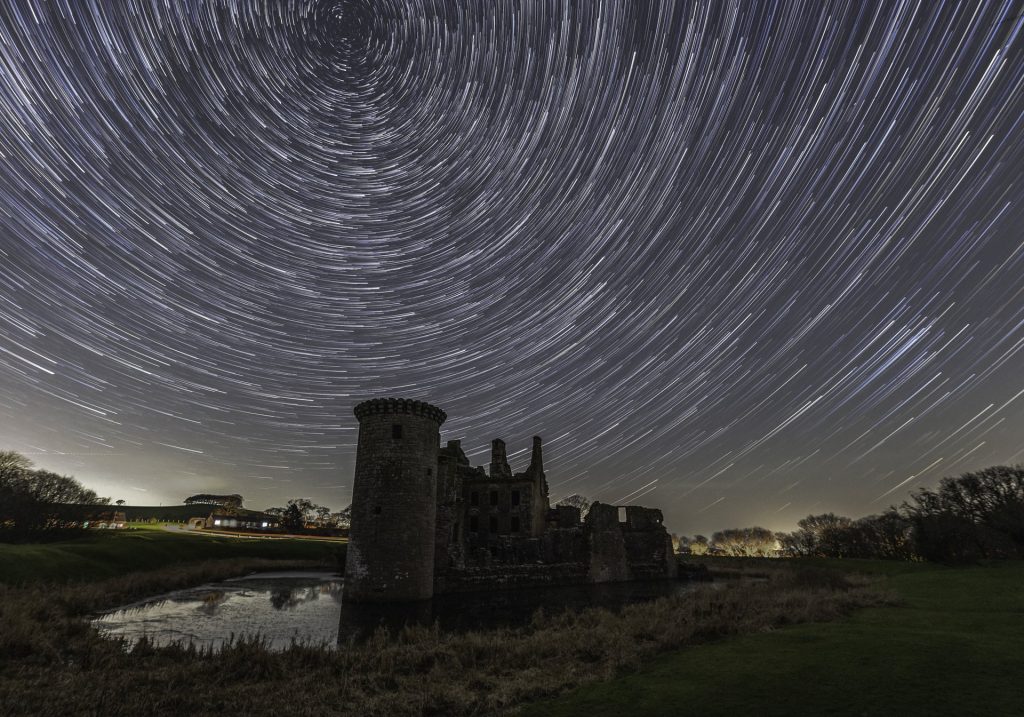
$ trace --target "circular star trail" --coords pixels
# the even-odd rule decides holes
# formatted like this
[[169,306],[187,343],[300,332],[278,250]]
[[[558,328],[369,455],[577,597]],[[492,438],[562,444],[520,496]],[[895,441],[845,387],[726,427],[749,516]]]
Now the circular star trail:
[[947,474],[1024,457],[1024,87],[1021,3],[800,2],[321,0],[12,0],[0,9],[0,431],[3,444],[129,503],[174,502],[195,491],[240,491],[255,508],[303,495],[339,508],[348,501],[356,425],[350,408],[367,397],[394,395],[431,400],[449,412],[444,435],[461,438],[480,464],[493,436],[507,439],[514,467],[525,465],[530,435],[544,435],[553,499],[576,491],[600,500],[661,506],[671,528],[686,532],[755,523],[784,528],[808,512],[872,513]]

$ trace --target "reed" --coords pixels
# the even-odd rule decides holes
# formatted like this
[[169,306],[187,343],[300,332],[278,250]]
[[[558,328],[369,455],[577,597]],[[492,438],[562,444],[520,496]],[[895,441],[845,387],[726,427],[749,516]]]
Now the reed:
[[893,601],[866,578],[812,570],[768,569],[765,581],[703,585],[694,592],[624,608],[618,614],[600,608],[549,615],[541,611],[522,627],[448,634],[435,627],[408,627],[394,634],[381,630],[364,642],[334,650],[322,645],[295,645],[281,652],[270,651],[259,638],[236,639],[218,652],[183,646],[156,649],[143,640],[128,651],[121,643],[101,638],[82,616],[152,594],[256,570],[283,567],[276,561],[230,560],[130,575],[93,584],[56,587],[0,588],[0,701],[7,714],[93,715],[102,703],[104,714],[210,713],[224,710],[242,714],[437,715],[503,714],[531,700],[554,695],[589,682],[632,672],[659,653],[736,634],[770,630],[789,624],[833,620],[861,607]]

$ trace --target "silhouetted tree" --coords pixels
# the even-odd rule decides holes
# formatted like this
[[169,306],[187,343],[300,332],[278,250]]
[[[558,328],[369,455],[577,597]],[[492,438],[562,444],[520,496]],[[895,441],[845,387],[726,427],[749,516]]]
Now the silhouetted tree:
[[750,527],[752,528],[730,529],[716,532],[712,535],[711,544],[715,550],[725,555],[740,557],[768,557],[773,556],[777,545],[774,533],[767,529],[760,527]]
[[352,506],[350,505],[340,511],[332,514],[332,519],[335,527],[346,529],[351,528],[351,518]]
[[914,545],[918,553],[925,559],[944,562],[967,562],[987,558],[1024,558],[1024,466],[996,466],[958,476],[942,478],[936,490],[921,488],[902,507],[901,513],[913,526]]
[[591,501],[587,498],[579,494],[573,494],[563,498],[555,504],[575,507],[579,509],[581,518],[585,518],[591,506]]
[[87,489],[73,478],[42,469],[32,470],[32,463],[27,457],[12,451],[2,451],[0,455],[0,527],[10,536],[22,539],[39,532],[76,526],[80,523],[80,515],[61,507],[70,504],[104,504],[109,502],[109,498],[100,498],[94,491]]
[[853,523],[852,519],[829,513],[818,515],[812,515],[800,520],[796,531],[778,536],[783,553],[795,556],[845,557],[848,536],[846,532]]
[[284,528],[289,531],[294,532],[303,531],[306,527],[307,523],[311,522],[314,514],[318,506],[310,500],[305,498],[298,498],[296,499],[290,499],[281,514],[281,523]]
[[240,509],[244,500],[242,495],[236,494],[221,495],[215,494],[197,494],[187,497],[184,501],[184,505],[217,505],[227,509]]

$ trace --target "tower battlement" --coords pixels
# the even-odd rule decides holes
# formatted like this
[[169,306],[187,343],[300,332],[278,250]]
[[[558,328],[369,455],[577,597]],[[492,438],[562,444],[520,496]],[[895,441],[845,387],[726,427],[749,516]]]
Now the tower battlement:
[[446,420],[447,416],[446,412],[439,408],[423,401],[390,397],[367,400],[357,404],[353,410],[355,417],[360,421],[369,416],[381,414],[408,414],[425,417],[434,420],[440,425]]

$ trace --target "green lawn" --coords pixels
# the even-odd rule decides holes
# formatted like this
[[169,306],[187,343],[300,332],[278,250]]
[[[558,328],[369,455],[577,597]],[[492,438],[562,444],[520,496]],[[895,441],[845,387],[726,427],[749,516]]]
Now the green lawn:
[[167,566],[223,558],[257,558],[291,560],[316,560],[332,566],[339,565],[346,546],[342,543],[299,539],[247,539],[169,532],[157,526],[145,526],[136,529],[96,531],[76,539],[60,542],[37,544],[0,544],[0,583],[12,585],[41,581],[62,582],[94,580],[121,575],[127,572],[156,569]]
[[827,563],[884,576],[884,583],[904,599],[901,606],[864,610],[844,622],[798,626],[689,648],[661,657],[642,671],[607,682],[583,687],[558,699],[529,706],[523,714],[538,717],[643,715],[647,716],[828,715],[1024,715],[1024,562],[955,569],[932,565],[844,561]]

